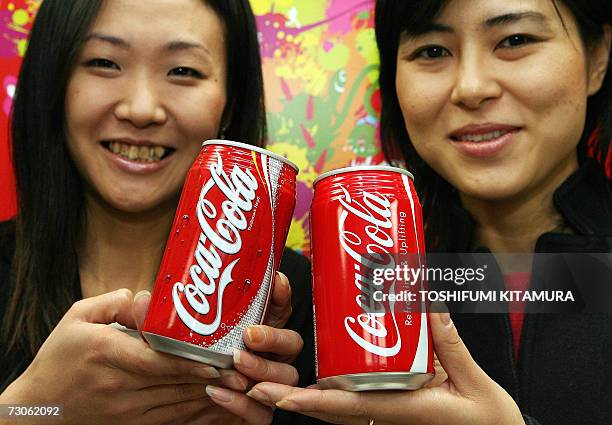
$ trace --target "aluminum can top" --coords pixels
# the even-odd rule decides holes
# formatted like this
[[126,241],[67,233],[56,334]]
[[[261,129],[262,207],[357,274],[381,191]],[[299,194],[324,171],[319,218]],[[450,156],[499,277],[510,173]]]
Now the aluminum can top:
[[217,139],[210,139],[212,140],[207,140],[202,143],[202,147],[208,145],[223,145],[246,149],[267,155],[276,159],[288,165],[294,169],[298,174],[299,169],[297,165],[286,158],[269,150],[263,148],[248,144],[229,140]]
[[406,175],[414,181],[414,176],[408,171],[404,169],[397,167],[383,165],[371,166],[367,166],[359,166],[345,167],[337,169],[331,170],[320,175],[314,180],[313,185],[314,186],[320,181],[324,179],[335,175],[353,172],[372,171],[387,171],[400,173]]

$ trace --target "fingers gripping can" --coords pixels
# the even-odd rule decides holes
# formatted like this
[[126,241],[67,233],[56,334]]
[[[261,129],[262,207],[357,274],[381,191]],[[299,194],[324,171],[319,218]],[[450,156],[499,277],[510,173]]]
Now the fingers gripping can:
[[426,281],[419,281],[409,289],[415,296],[411,303],[393,302],[402,285],[392,279],[384,284],[374,278],[388,271],[395,271],[400,266],[420,268],[424,265],[425,253],[422,212],[412,181],[412,174],[391,166],[341,168],[321,175],[314,183],[314,196],[311,208],[311,249],[313,272],[313,297],[315,324],[315,338],[318,384],[324,388],[338,388],[353,391],[420,388],[432,378],[434,373],[432,341],[426,304],[416,295],[425,288]]
[[204,143],[202,150],[188,173],[155,284],[151,302],[144,325],[144,336],[154,349],[224,368],[231,367],[233,348],[244,349],[243,331],[247,326],[261,323],[265,313],[275,272],[279,266],[296,200],[296,181],[297,167],[284,158],[263,149],[240,143],[221,140],[212,140]]

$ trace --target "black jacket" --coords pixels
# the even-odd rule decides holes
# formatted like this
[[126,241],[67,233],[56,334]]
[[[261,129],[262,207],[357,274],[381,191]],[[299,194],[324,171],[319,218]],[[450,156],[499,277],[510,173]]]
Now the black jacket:
[[[454,314],[453,319],[461,336],[477,363],[516,400],[528,424],[555,425],[596,425],[612,425],[612,335],[612,314],[596,313],[570,313],[566,314],[526,314],[520,339],[518,359],[514,360],[512,331],[507,314]],[[556,191],[553,198],[555,206],[575,234],[545,233],[537,239],[536,252],[547,253],[612,252],[612,206],[609,194],[609,183],[602,181],[592,169],[584,167],[563,183]],[[461,237],[454,238],[456,252],[467,252],[472,244],[473,222],[464,210],[456,210],[453,214],[453,229],[460,229]]]

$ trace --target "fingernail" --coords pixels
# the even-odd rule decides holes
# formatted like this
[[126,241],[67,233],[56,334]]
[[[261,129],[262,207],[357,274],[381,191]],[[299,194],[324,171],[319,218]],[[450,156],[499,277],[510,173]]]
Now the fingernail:
[[140,297],[145,295],[150,297],[151,295],[150,291],[146,290],[141,290],[135,295],[134,300],[136,300]]
[[270,407],[273,407],[274,405],[270,400],[269,396],[263,392],[255,388],[252,388],[246,395]]
[[446,312],[444,313],[439,313],[439,316],[441,321],[445,326],[450,327],[451,323],[451,321],[450,314]]
[[265,339],[265,335],[263,331],[257,326],[250,326],[246,328],[247,335],[250,341],[255,344],[263,342]]
[[213,386],[207,384],[206,389],[206,393],[213,399],[219,402],[224,403],[230,403],[233,399],[233,394],[228,390]]
[[282,273],[278,271],[277,270],[276,274],[279,278],[280,284],[285,287],[288,287],[289,285],[288,278]]
[[448,312],[448,308],[444,302],[436,301],[431,303],[430,308],[430,312],[434,312],[438,313],[443,312]]
[[277,402],[276,405],[279,408],[290,411],[298,411],[300,410],[300,406],[298,404],[291,400],[286,400],[284,399]]
[[240,365],[244,368],[249,369],[256,368],[257,362],[250,353],[245,352],[234,348],[233,357],[234,363]]
[[221,377],[220,373],[213,367],[208,366],[204,367],[197,367],[192,370],[192,374],[202,378],[208,379],[212,379]]

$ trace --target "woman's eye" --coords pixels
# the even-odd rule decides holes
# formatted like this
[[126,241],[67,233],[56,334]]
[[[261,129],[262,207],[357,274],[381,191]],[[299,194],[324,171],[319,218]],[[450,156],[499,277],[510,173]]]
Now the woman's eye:
[[448,56],[450,56],[450,52],[446,49],[440,46],[428,46],[418,50],[413,56],[414,60],[415,59],[421,58],[430,60]]
[[178,67],[169,71],[168,75],[171,76],[188,77],[192,78],[203,79],[204,77],[202,73],[192,68],[188,67]]
[[503,40],[499,43],[497,47],[506,48],[514,48],[522,46],[536,41],[536,39],[530,36],[522,34],[516,34],[508,37]]
[[86,62],[86,66],[90,67],[99,68],[104,68],[120,70],[120,68],[117,64],[110,60],[101,58],[96,58]]

